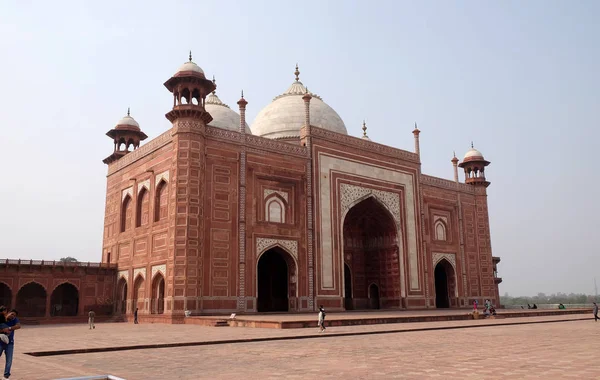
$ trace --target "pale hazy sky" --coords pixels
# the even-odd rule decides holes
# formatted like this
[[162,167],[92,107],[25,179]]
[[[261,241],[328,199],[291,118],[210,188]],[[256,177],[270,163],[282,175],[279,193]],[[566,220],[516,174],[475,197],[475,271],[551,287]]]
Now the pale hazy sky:
[[498,271],[504,280],[499,289],[512,295],[558,292],[593,292],[594,277],[600,267],[597,242],[600,174],[596,165],[600,123],[600,1],[281,1],[100,1],[0,1],[0,119],[3,170],[0,191],[0,257],[46,259],[73,256],[83,261],[100,261],[107,167],[100,161],[112,152],[112,142],[104,135],[128,109],[151,139],[171,127],[165,116],[173,101],[163,84],[186,59],[191,48],[196,63],[217,80],[219,97],[235,109],[241,88],[247,97],[249,122],[265,106],[292,83],[295,62],[300,64],[301,80],[339,113],[351,134],[359,136],[362,119],[366,118],[372,140],[412,151],[413,147],[412,124],[419,122],[423,173],[452,179],[452,150],[460,157],[468,150],[471,139],[492,163],[485,172],[492,185],[488,188],[493,254],[502,258]]

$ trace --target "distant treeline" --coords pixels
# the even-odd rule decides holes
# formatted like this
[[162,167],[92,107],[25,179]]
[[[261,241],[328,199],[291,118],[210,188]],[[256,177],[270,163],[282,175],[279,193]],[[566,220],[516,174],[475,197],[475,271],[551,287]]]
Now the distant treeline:
[[529,297],[525,296],[513,297],[506,294],[500,297],[501,304],[507,306],[512,305],[543,304],[585,304],[587,303],[596,302],[596,297],[592,295],[569,293],[571,294],[559,293],[548,295],[539,292],[538,295]]

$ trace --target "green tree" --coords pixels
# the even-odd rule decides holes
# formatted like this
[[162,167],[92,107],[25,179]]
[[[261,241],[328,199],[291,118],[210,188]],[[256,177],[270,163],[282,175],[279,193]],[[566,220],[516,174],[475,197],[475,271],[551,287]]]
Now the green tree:
[[60,262],[67,263],[75,263],[79,262],[78,260],[72,257],[68,256],[69,257],[64,257],[59,260]]

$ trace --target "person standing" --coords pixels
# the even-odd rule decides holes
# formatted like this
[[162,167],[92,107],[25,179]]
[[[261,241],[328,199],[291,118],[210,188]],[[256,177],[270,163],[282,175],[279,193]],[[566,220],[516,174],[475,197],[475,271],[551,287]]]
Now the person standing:
[[138,324],[138,309],[137,306],[134,312],[134,324]]
[[17,317],[19,313],[14,309],[12,309],[9,314],[6,307],[0,305],[0,323],[4,323],[7,327],[1,330],[8,335],[9,341],[8,343],[0,343],[0,358],[4,352],[5,358],[5,367],[3,376],[3,380],[9,379],[11,375],[11,369],[14,351],[14,331],[20,329],[20,323]]
[[594,307],[593,308],[593,312],[595,320],[596,322],[599,319],[598,314],[598,305],[595,303],[597,302],[593,302]]
[[95,312],[92,310],[90,310],[88,314],[89,329],[95,329],[95,325],[94,321],[95,317]]
[[326,328],[325,329],[324,323],[326,314],[324,309],[323,305],[320,305],[319,309],[318,320],[319,332],[324,332]]

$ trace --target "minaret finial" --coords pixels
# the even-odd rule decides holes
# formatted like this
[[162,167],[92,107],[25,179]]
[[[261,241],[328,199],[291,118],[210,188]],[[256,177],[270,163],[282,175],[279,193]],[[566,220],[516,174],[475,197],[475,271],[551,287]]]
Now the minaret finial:
[[474,149],[474,145],[472,140],[471,143],[471,148]]
[[213,77],[212,81],[215,87],[215,88],[212,92],[213,95],[216,95],[216,82],[214,74]]
[[130,107],[128,107],[127,114],[127,116],[130,116]]
[[190,49],[189,56],[189,62],[192,62],[192,53]]
[[455,151],[453,151],[453,157],[456,157]]
[[365,120],[363,120],[362,131],[363,129],[363,137],[366,137],[367,136],[366,131],[367,129]]
[[242,88],[241,93],[241,98],[244,98],[244,93]]
[[299,81],[299,76],[300,72],[299,71],[298,65],[296,62],[295,70],[294,75],[295,73],[295,80],[298,81]]

